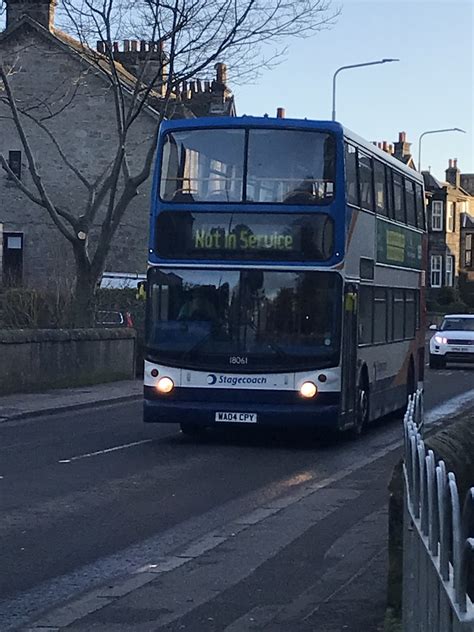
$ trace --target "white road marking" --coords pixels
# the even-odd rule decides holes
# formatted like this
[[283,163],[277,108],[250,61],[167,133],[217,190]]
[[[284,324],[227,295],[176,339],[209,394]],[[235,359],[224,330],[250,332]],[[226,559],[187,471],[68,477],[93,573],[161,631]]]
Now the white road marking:
[[106,449],[94,452],[76,456],[66,459],[60,460],[59,463],[70,463],[77,460],[88,458],[117,451],[122,450],[139,445],[149,443],[153,441],[153,439],[147,439],[143,440]]

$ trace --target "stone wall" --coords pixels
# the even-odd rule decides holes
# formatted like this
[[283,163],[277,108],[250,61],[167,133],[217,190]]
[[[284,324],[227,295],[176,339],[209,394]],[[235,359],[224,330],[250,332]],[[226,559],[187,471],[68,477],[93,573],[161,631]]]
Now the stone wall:
[[84,329],[82,330],[0,330],[0,394],[19,392],[38,391],[51,388],[62,388],[134,378],[135,372],[135,331],[130,329]]
[[[0,59],[6,64],[16,62],[19,68],[10,79],[12,88],[22,107],[34,111],[41,99],[45,100],[52,111],[59,112],[46,123],[70,162],[92,183],[107,168],[116,150],[117,138],[113,99],[108,80],[60,42],[26,26],[12,37],[0,37]],[[70,245],[54,225],[46,210],[36,205],[21,192],[0,168],[0,222],[5,232],[23,233],[23,282],[24,286],[66,288],[74,281],[74,255]],[[61,157],[55,145],[44,131],[26,118],[23,122],[45,187],[54,203],[77,216],[84,212],[88,191]],[[114,238],[105,269],[116,272],[146,272],[151,179],[148,179],[130,204]],[[140,172],[157,123],[157,118],[146,109],[131,127],[127,156],[132,175]],[[22,151],[22,181],[30,190],[35,190],[19,137],[10,120],[8,108],[0,102],[0,151],[8,159],[10,151]],[[92,250],[99,234],[104,210],[101,209],[89,234]]]

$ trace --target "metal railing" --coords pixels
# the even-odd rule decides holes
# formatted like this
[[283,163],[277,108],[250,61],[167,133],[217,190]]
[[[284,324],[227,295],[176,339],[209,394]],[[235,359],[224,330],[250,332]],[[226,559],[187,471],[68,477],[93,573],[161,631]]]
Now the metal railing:
[[474,582],[474,486],[468,491],[462,512],[455,475],[447,472],[444,461],[436,462],[434,452],[426,448],[421,433],[423,425],[423,394],[419,390],[409,400],[404,420],[405,449],[404,472],[405,489],[403,547],[403,632],[474,632],[474,605],[468,593],[472,593]]

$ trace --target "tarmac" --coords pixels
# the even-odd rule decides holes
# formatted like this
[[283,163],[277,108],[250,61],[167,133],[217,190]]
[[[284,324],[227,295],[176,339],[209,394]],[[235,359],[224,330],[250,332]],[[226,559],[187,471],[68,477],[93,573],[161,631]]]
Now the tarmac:
[[[229,572],[228,548],[230,541],[236,548],[236,558],[231,566],[236,577],[229,579],[229,589],[222,592],[224,599],[228,591],[234,597],[234,587],[252,570],[245,567],[246,562],[256,563],[259,555],[263,555],[261,568],[270,576],[261,578],[264,585],[274,588],[273,579],[289,561],[281,558],[291,548],[291,565],[305,565],[309,546],[313,546],[316,512],[320,512],[321,493],[328,494],[320,520],[335,521],[333,529],[349,520],[350,516],[340,516],[341,510],[353,512],[360,503],[351,481],[347,492],[342,482],[329,481],[327,489],[306,490],[304,500],[297,495],[279,502],[272,508],[261,509],[258,515],[245,516],[236,524],[228,524],[222,533],[212,533],[191,545],[192,551],[180,551],[131,576],[124,577],[58,606],[20,629],[33,632],[58,632],[63,629],[78,632],[149,632],[159,629],[174,631],[175,627],[160,609],[151,614],[149,605],[169,600],[170,596],[163,593],[184,573],[202,574],[202,578],[194,584],[201,591],[210,581],[220,585]],[[230,603],[214,604],[212,600],[186,615],[191,600],[196,605],[201,602],[201,595],[196,595],[175,606],[184,615],[179,629],[239,632],[261,629],[278,632],[376,632],[382,629],[385,604],[387,561],[386,545],[379,536],[386,531],[387,513],[383,492],[380,502],[355,524],[352,532],[340,535],[341,541],[348,537],[351,541],[350,554],[338,561],[308,593],[302,593],[286,608],[249,608],[248,612],[231,625],[217,620],[210,624],[217,611],[227,613]],[[107,405],[142,399],[143,380],[132,380],[84,387],[53,390],[40,393],[17,394],[0,397],[0,422],[10,422],[93,406]],[[269,528],[278,538],[286,531],[277,523],[290,517],[293,523],[301,525],[301,535],[292,542],[280,542],[282,553],[274,557],[270,551],[262,553],[262,542],[268,541]],[[212,561],[221,572],[215,577],[207,575]],[[252,550],[251,561],[242,556],[242,550]],[[341,576],[354,578],[340,588]],[[338,498],[342,493],[350,493],[350,498]],[[250,538],[250,542],[239,543],[240,539]],[[214,583],[208,590],[215,591]],[[182,586],[187,580],[177,582]]]

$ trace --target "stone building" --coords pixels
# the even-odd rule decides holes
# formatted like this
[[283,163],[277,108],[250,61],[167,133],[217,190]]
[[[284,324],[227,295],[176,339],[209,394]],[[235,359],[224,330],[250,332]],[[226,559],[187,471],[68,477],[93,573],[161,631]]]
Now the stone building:
[[[60,148],[87,179],[94,180],[108,165],[116,147],[116,132],[112,98],[107,74],[91,62],[91,50],[86,51],[80,43],[55,27],[55,11],[57,0],[6,0],[6,28],[0,35],[0,58],[8,64],[14,61],[14,71],[10,78],[12,88],[22,108],[31,112],[47,109],[53,116],[48,123]],[[31,286],[66,285],[71,284],[72,252],[69,244],[56,228],[44,209],[30,200],[0,168],[0,223],[3,227],[0,283]],[[35,159],[43,180],[55,203],[68,208],[80,208],[87,190],[61,157],[57,144],[33,121],[27,120],[25,126]],[[130,205],[115,237],[106,267],[108,271],[141,273],[146,270],[150,185],[148,180]],[[235,115],[233,96],[227,86],[225,65],[217,63],[215,81],[209,82],[193,81],[181,87],[175,96],[176,116],[188,118],[205,115]],[[8,107],[0,102],[0,152],[8,160],[10,167],[26,186],[34,190],[21,142],[11,120]],[[143,109],[133,126],[133,141],[130,145],[128,158],[133,171],[138,171],[143,163],[144,149],[150,141],[158,120],[157,103]],[[116,66],[122,80],[132,83],[146,52],[150,52],[150,43],[128,41],[115,46],[118,62]],[[158,46],[151,51],[158,65],[163,52]],[[95,54],[101,55],[100,44]]]
[[[429,172],[423,172],[427,202],[428,231],[429,235],[428,256],[429,267],[428,276],[428,283],[431,288],[456,287],[458,283],[460,273],[465,270],[472,270],[472,243],[474,231],[474,196],[462,186],[463,178],[457,164],[457,159],[449,160],[449,165],[445,173],[445,182],[440,182]],[[469,182],[470,175],[466,174],[465,182]]]

